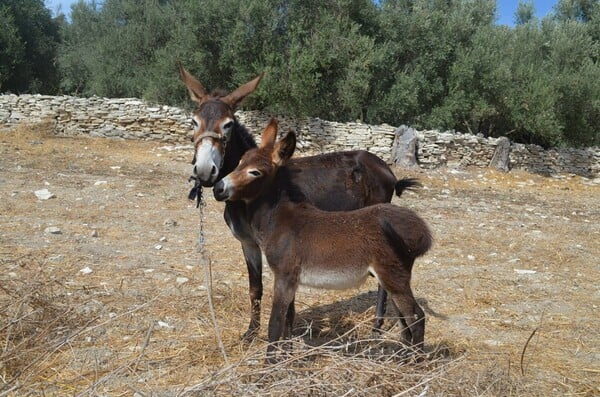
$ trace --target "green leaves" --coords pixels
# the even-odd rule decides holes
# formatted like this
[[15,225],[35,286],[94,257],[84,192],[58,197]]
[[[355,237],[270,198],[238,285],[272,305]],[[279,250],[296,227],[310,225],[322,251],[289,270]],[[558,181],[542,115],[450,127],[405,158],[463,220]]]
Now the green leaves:
[[383,0],[377,3],[370,0],[132,0],[79,1],[72,9],[70,24],[59,18],[52,20],[40,0],[3,0],[0,4],[0,89],[21,92],[62,92],[86,95],[142,97],[154,102],[190,106],[186,91],[178,77],[177,62],[181,62],[210,90],[217,88],[230,90],[266,71],[258,90],[242,103],[245,108],[265,109],[273,113],[318,117],[340,121],[362,120],[369,123],[409,124],[418,128],[453,129],[492,136],[506,135],[514,140],[549,145],[600,145],[600,0],[559,0],[554,14],[541,20],[535,18],[532,2],[520,0],[516,27],[495,26],[495,0]]
[[47,93],[54,92],[58,85],[58,76],[54,59],[57,46],[60,40],[59,33],[60,20],[52,19],[42,0],[1,0],[0,5],[0,26],[2,26],[0,33],[0,92],[9,91],[17,93],[27,92],[40,93]]

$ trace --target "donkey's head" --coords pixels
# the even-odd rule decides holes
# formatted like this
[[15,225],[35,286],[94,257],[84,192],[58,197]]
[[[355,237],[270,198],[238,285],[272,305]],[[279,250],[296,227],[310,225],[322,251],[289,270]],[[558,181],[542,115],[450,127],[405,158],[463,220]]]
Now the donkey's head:
[[224,160],[226,147],[231,138],[236,121],[234,113],[237,106],[244,98],[256,89],[262,77],[262,74],[256,78],[242,85],[229,94],[216,91],[209,94],[198,80],[193,77],[180,63],[179,68],[181,78],[188,89],[191,99],[198,104],[197,110],[193,113],[192,122],[194,131],[193,138],[195,154],[192,161],[194,177],[204,186],[213,186],[217,179]]
[[272,118],[262,134],[260,147],[245,152],[236,169],[216,184],[213,189],[215,197],[218,201],[240,201],[251,202],[259,196],[271,183],[279,168],[293,155],[296,145],[296,136],[291,130],[282,138],[276,142],[277,132],[277,122]]

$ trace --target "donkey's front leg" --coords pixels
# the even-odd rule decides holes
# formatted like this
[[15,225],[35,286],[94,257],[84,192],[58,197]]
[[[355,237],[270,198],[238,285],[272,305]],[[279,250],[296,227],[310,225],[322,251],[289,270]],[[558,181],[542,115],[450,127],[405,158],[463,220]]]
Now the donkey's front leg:
[[258,333],[260,327],[261,305],[261,301],[263,293],[262,274],[262,255],[259,247],[254,241],[246,240],[242,242],[242,247],[248,270],[249,280],[249,292],[251,307],[251,314],[250,323],[247,330],[244,334],[242,338],[247,341],[250,341],[254,339]]
[[272,364],[276,362],[276,351],[279,350],[279,344],[281,337],[288,336],[287,334],[290,329],[290,322],[293,322],[293,315],[290,311],[294,311],[294,304],[295,292],[297,288],[297,282],[295,282],[293,277],[287,276],[279,276],[275,273],[275,278],[272,310],[269,322],[268,333],[268,338],[269,344],[267,350],[267,354],[266,361]]

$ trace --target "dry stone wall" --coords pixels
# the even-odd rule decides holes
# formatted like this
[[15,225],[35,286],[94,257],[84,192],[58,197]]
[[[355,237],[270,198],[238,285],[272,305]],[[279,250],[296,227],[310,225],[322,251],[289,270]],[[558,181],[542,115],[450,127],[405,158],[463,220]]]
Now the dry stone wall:
[[[135,98],[81,98],[70,96],[12,95],[0,95],[0,124],[51,122],[58,134],[69,136],[80,135],[163,141],[178,144],[188,144],[191,133],[189,112],[175,107],[151,104]],[[388,125],[370,125],[362,123],[337,123],[314,118],[300,118],[278,117],[281,131],[292,129],[298,133],[300,153],[313,154],[342,150],[367,149],[391,164],[394,138],[408,127],[402,126],[398,128]],[[417,141],[417,164],[423,168],[434,168],[442,166],[459,167],[467,166],[488,167],[494,155],[500,138],[486,138],[478,135],[433,131],[416,131]],[[547,174],[567,172],[596,178],[600,173],[600,148],[576,149],[557,149],[545,150],[539,146],[510,143],[509,167]],[[239,112],[237,117],[257,136],[267,123],[269,115],[254,111]]]

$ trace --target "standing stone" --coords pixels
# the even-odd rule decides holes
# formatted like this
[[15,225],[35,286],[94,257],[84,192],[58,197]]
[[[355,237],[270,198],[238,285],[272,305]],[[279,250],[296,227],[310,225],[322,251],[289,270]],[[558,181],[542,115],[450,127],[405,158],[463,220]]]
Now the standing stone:
[[508,172],[510,168],[510,151],[511,143],[509,139],[505,137],[500,137],[497,142],[497,145],[493,156],[490,162],[489,167],[491,167],[504,172]]
[[408,168],[412,168],[417,167],[417,147],[418,141],[416,131],[412,128],[403,125],[394,130],[394,140],[391,153],[391,160],[393,165]]

